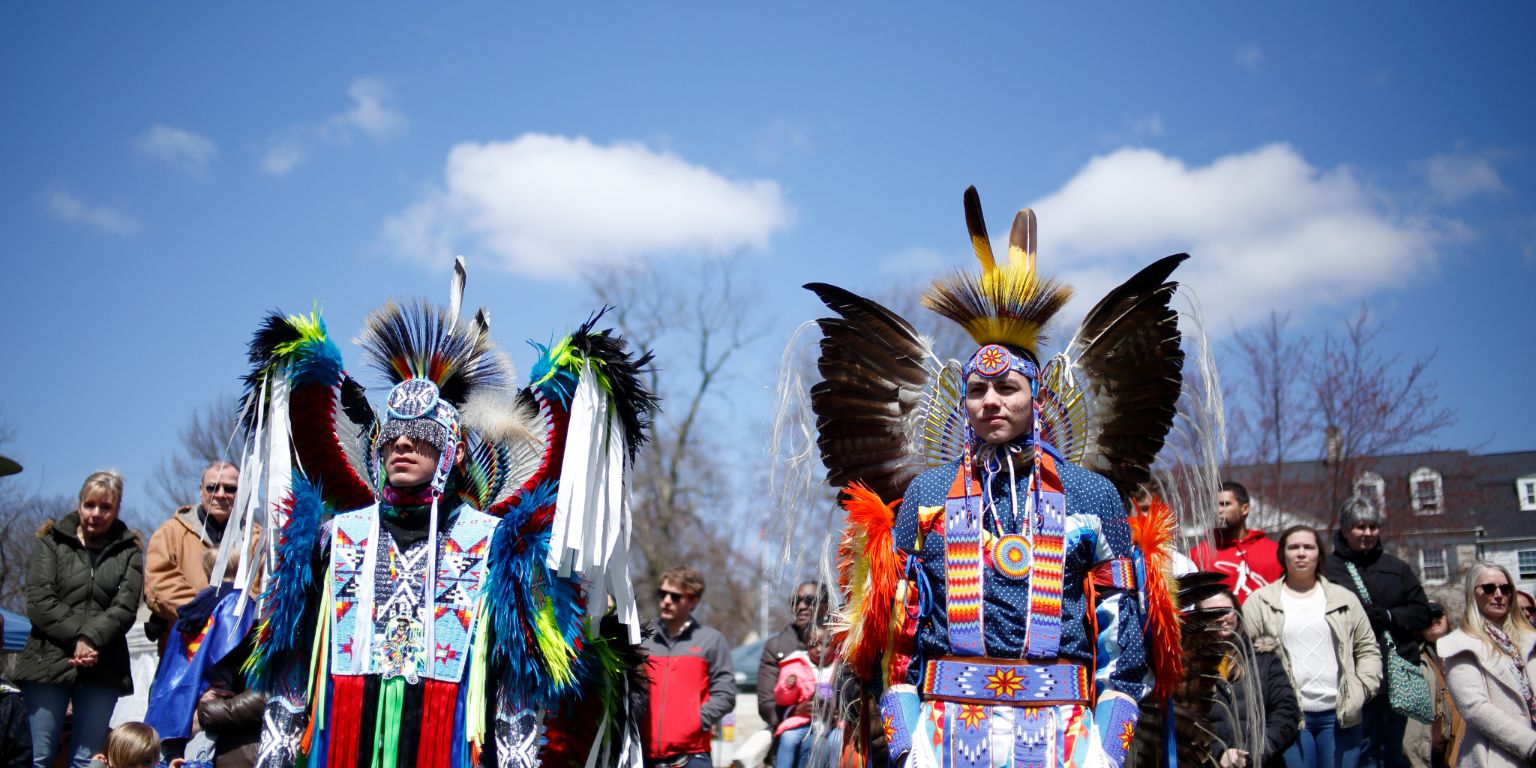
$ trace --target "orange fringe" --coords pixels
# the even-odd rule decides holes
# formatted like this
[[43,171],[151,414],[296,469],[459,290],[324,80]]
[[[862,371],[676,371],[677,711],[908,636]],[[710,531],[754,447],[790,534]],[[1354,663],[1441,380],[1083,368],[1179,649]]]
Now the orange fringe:
[[895,608],[894,601],[900,571],[892,533],[898,501],[886,505],[873,490],[856,481],[843,489],[847,524],[839,549],[839,584],[848,601],[843,619],[834,634],[834,641],[839,644],[842,656],[856,675],[865,680],[876,680]]
[[1180,637],[1180,616],[1174,595],[1171,554],[1178,524],[1174,513],[1164,501],[1155,496],[1145,514],[1132,516],[1129,520],[1133,540],[1141,551],[1146,569],[1145,601],[1148,662],[1153,671],[1155,679],[1153,694],[1160,701],[1171,695],[1184,673]]

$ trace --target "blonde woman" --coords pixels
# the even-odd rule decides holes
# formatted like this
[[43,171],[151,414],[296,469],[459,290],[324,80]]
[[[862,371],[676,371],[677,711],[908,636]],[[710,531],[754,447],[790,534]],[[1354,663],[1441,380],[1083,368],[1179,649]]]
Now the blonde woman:
[[1255,591],[1243,605],[1244,624],[1257,650],[1278,650],[1297,690],[1302,717],[1299,739],[1283,754],[1287,768],[1355,768],[1360,759],[1362,706],[1381,687],[1382,657],[1361,602],[1352,592],[1321,577],[1318,566],[1327,555],[1323,540],[1315,529],[1305,526],[1293,526],[1282,533],[1276,546],[1284,577]]
[[1507,570],[1500,566],[1479,561],[1469,568],[1465,584],[1465,608],[1461,627],[1440,640],[1437,645],[1446,670],[1447,685],[1466,726],[1458,752],[1457,768],[1536,766],[1536,631],[1515,604],[1515,588]]
[[67,710],[73,709],[69,758],[75,768],[85,768],[102,746],[118,697],[132,690],[126,635],[134,623],[142,592],[143,557],[139,539],[118,517],[122,495],[122,477],[115,472],[103,471],[91,474],[81,488],[76,510],[41,526],[26,582],[27,611],[33,627],[17,666],[16,680],[23,691],[33,745],[33,766],[43,768],[52,765]]

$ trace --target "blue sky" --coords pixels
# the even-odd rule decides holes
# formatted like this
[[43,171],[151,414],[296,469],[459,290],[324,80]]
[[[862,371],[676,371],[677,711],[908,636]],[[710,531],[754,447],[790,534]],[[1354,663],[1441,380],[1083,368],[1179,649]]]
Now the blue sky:
[[[1019,206],[1040,211],[1042,268],[1075,282],[1090,299],[1141,264],[1175,250],[1195,255],[1183,274],[1220,338],[1276,309],[1291,310],[1300,333],[1332,328],[1363,303],[1385,324],[1384,346],[1406,356],[1438,348],[1433,384],[1462,417],[1440,445],[1498,451],[1536,446],[1536,326],[1529,307],[1536,269],[1536,51],[1528,42],[1536,11],[1520,3],[1406,9],[1400,4],[1093,4],[1073,9],[1017,4],[615,4],[567,7],[462,2],[429,8],[399,4],[6,4],[0,8],[0,194],[7,374],[0,386],[0,417],[16,434],[8,449],[44,489],[70,493],[89,470],[114,465],[129,475],[128,508],[194,408],[237,389],[246,338],[265,311],[323,306],[336,337],[351,338],[363,314],[392,293],[441,298],[453,253],[470,259],[469,304],[490,307],[498,337],[525,369],[524,338],[545,339],[583,319],[593,303],[576,271],[648,259],[679,266],[702,254],[743,253],[774,331],[739,373],[766,386],[785,338],[818,307],[798,285],[815,279],[869,292],[971,263],[959,202],[964,187],[977,184],[998,236]],[[745,424],[768,418],[765,389],[744,382],[731,402]]]

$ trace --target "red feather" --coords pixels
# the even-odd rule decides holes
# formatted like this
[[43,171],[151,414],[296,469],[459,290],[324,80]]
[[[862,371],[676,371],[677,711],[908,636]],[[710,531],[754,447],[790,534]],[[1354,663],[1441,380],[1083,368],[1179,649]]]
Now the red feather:
[[333,385],[316,382],[297,386],[291,394],[289,419],[294,428],[291,436],[294,449],[305,472],[320,485],[324,501],[339,512],[366,507],[375,502],[373,489],[366,479],[359,477],[348,460],[335,431],[336,409],[340,380]]
[[839,584],[849,601],[834,640],[841,645],[843,657],[857,675],[866,680],[875,680],[879,677],[881,659],[887,649],[889,632],[896,607],[894,603],[900,568],[892,537],[897,501],[886,505],[874,491],[861,483],[856,482],[845,487],[843,507],[847,513],[847,525],[839,550]]
[[1129,518],[1133,540],[1141,550],[1146,570],[1146,628],[1149,662],[1155,675],[1154,698],[1160,701],[1171,695],[1184,674],[1183,659],[1180,640],[1180,616],[1170,584],[1172,576],[1172,548],[1178,525],[1176,517],[1170,507],[1160,499],[1154,497],[1146,512]]

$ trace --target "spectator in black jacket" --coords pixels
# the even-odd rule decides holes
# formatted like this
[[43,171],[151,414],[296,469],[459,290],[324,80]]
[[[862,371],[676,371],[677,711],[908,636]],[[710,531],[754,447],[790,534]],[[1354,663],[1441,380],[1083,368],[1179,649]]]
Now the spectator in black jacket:
[[[1285,765],[1284,753],[1297,739],[1301,717],[1298,699],[1282,661],[1272,648],[1256,650],[1246,634],[1238,631],[1241,618],[1235,597],[1228,589],[1197,604],[1202,611],[1220,611],[1223,615],[1213,623],[1221,638],[1233,644],[1222,667],[1222,678],[1218,684],[1218,695],[1210,716],[1215,739],[1211,748],[1220,768],[1276,768]],[[1248,737],[1262,735],[1262,754],[1256,759],[1250,754]],[[1262,718],[1262,734],[1257,733],[1252,717]],[[1247,655],[1254,663],[1246,667],[1241,660]]]
[[[759,712],[770,732],[787,716],[788,709],[776,706],[773,693],[779,672],[779,662],[790,653],[806,650],[806,636],[811,625],[825,625],[830,610],[829,593],[827,585],[814,581],[807,581],[798,585],[791,599],[792,622],[780,632],[765,641],[758,666],[756,695]],[[801,715],[810,716],[810,707],[807,703]]]
[[[1430,612],[1426,595],[1418,577],[1407,563],[1383,550],[1380,536],[1384,515],[1376,505],[1363,498],[1354,497],[1342,505],[1334,548],[1323,565],[1323,576],[1333,583],[1355,592],[1359,597],[1381,648],[1384,674],[1387,664],[1386,633],[1390,633],[1400,656],[1415,665],[1419,665],[1421,634],[1430,624]],[[1364,706],[1360,768],[1374,768],[1404,765],[1403,740],[1407,717],[1391,711],[1388,686],[1384,685]]]

